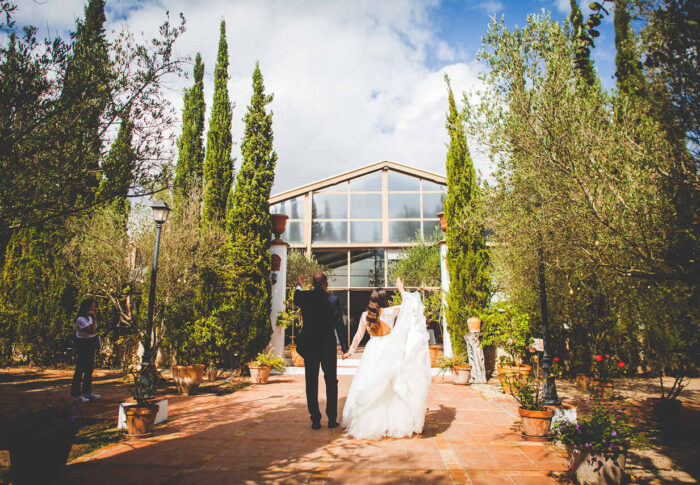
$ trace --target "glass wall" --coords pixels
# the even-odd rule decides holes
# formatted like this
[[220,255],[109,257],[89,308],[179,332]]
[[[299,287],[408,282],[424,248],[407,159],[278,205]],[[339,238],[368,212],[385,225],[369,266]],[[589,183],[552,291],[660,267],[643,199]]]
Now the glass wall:
[[[391,170],[385,172],[379,170],[353,179],[309,192],[308,197],[310,219],[305,221],[307,197],[303,195],[271,206],[272,213],[283,213],[290,216],[284,238],[293,247],[359,245],[409,244],[413,241],[433,235],[439,225],[435,215],[442,210],[446,189],[445,185]],[[306,224],[312,225],[309,234],[305,232]],[[305,240],[310,235],[311,241]]]

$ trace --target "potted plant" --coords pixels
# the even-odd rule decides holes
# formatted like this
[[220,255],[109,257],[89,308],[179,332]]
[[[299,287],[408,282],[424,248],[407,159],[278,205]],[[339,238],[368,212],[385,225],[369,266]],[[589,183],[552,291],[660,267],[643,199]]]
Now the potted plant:
[[511,395],[515,398],[519,405],[518,411],[521,418],[522,439],[529,441],[548,441],[549,429],[550,429],[553,416],[553,410],[544,405],[544,397],[541,392],[541,383],[536,380],[524,379],[516,375],[507,376],[510,385]]
[[127,435],[130,439],[137,439],[151,436],[159,406],[155,399],[155,390],[157,386],[158,378],[157,371],[151,361],[141,365],[141,370],[133,374],[134,379],[133,396],[135,403],[124,407],[124,412],[126,417]]
[[614,355],[608,354],[599,354],[594,356],[593,365],[593,374],[595,378],[591,381],[590,390],[592,396],[599,399],[606,400],[611,400],[614,395],[614,385],[612,378],[620,375],[624,372],[625,363]]
[[462,355],[457,355],[452,357],[442,357],[437,360],[437,365],[441,370],[441,374],[445,374],[449,370],[452,372],[453,384],[460,385],[469,385],[470,373],[472,366],[468,363],[466,358]]
[[255,361],[249,363],[248,366],[250,370],[252,383],[261,384],[267,383],[269,378],[270,372],[272,368],[281,372],[285,371],[286,365],[284,360],[272,354],[272,350],[260,352],[256,357]]
[[506,303],[500,303],[493,307],[481,313],[483,337],[482,342],[483,346],[491,345],[502,348],[508,356],[501,358],[496,368],[503,385],[506,376],[519,375],[526,378],[531,372],[533,367],[522,363],[523,356],[531,339],[530,320],[529,315]]
[[297,367],[304,367],[304,361],[302,356],[297,352],[296,345],[294,341],[295,337],[294,333],[296,328],[302,328],[303,324],[301,310],[293,304],[293,292],[291,289],[285,302],[284,309],[277,316],[276,324],[284,329],[291,328],[291,341],[288,347],[290,351],[292,366]]
[[632,443],[639,440],[640,436],[636,429],[626,424],[625,420],[614,418],[605,407],[599,405],[594,408],[591,417],[580,419],[578,424],[566,421],[559,423],[555,426],[551,435],[554,441],[562,443],[567,447],[571,469],[575,473],[578,484],[622,484],[625,478],[625,469],[627,452]]
[[0,425],[0,433],[10,453],[10,472],[16,485],[43,483],[53,483],[61,480],[75,435],[81,423],[79,410],[74,404],[70,405],[52,403],[38,409],[25,409],[15,414],[5,416]]
[[189,395],[196,391],[203,380],[206,367],[204,363],[208,362],[209,367],[208,376],[216,375],[216,369],[214,362],[218,354],[218,338],[220,334],[220,325],[217,318],[213,317],[203,318],[182,326],[179,331],[177,359],[178,365],[172,365],[172,374],[179,391],[183,395]]

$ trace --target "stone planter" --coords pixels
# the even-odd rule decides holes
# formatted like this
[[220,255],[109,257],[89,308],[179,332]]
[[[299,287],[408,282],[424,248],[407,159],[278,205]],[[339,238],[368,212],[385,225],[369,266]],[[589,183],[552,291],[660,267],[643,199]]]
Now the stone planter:
[[627,451],[622,450],[612,454],[593,453],[584,449],[573,448],[569,448],[569,459],[571,468],[575,475],[577,482],[581,485],[617,485],[625,482],[625,470]]
[[468,385],[469,383],[471,370],[472,366],[468,364],[464,366],[455,366],[451,368],[452,376],[453,380],[453,384],[458,385]]
[[476,317],[469,317],[467,321],[468,328],[470,333],[473,332],[477,332],[481,331],[481,323],[482,323],[480,319]]
[[553,410],[549,409],[543,410],[527,410],[522,408],[518,408],[521,419],[522,438],[527,441],[547,441],[550,439],[548,434],[553,416]]
[[441,345],[430,345],[429,348],[429,353],[431,365],[431,367],[437,367],[437,359],[439,358],[439,354],[441,349]]
[[255,384],[266,384],[268,381],[271,369],[271,366],[262,366],[251,362],[248,366],[250,371],[251,377],[251,382]]
[[202,363],[193,365],[173,366],[172,369],[173,378],[181,394],[186,396],[197,390],[203,379],[205,367]]
[[17,485],[48,483],[62,483],[65,466],[70,452],[75,434],[74,429],[48,428],[17,436],[7,436],[7,447],[9,451],[11,473],[14,479],[13,483]]
[[583,373],[576,374],[575,380],[576,386],[583,392],[589,392],[591,381],[590,375]]
[[614,395],[614,383],[611,381],[607,381],[591,380],[590,391],[591,396],[597,399],[604,400],[612,400]]
[[296,345],[290,344],[289,346],[292,364],[292,366],[297,367],[304,367],[304,360],[301,356],[296,350]]
[[137,439],[151,436],[159,406],[158,404],[154,403],[146,406],[129,406],[125,408],[127,431],[127,436],[131,439]]

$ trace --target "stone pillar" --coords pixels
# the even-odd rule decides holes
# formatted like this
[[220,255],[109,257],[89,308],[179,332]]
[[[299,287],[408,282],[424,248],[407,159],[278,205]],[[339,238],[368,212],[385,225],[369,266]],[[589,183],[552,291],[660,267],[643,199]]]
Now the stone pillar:
[[284,341],[285,329],[276,324],[278,314],[284,309],[284,305],[286,298],[286,281],[288,244],[279,237],[284,231],[287,215],[273,215],[273,229],[280,232],[275,233],[275,237],[270,244],[270,249],[272,260],[272,270],[270,275],[271,281],[271,311],[270,318],[272,329],[272,334],[270,344],[275,355],[282,358],[284,357]]
[[[442,297],[443,309],[446,309],[446,295],[449,291],[450,285],[450,277],[447,268],[447,245],[445,240],[439,241],[441,268],[441,279]],[[446,311],[443,311],[442,323],[443,343],[443,353],[445,357],[452,357],[452,348],[450,335],[447,326]]]

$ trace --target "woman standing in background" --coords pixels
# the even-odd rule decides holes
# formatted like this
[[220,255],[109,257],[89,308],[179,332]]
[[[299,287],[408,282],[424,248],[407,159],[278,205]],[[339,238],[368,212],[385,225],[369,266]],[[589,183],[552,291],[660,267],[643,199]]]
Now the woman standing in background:
[[76,367],[72,382],[71,395],[75,401],[84,403],[94,400],[100,399],[100,395],[96,394],[92,392],[92,375],[94,367],[95,350],[99,347],[99,339],[96,334],[96,325],[95,320],[96,302],[91,299],[86,299],[81,302],[76,319]]

